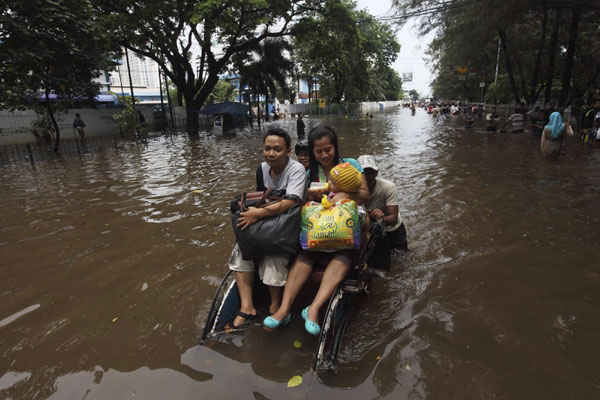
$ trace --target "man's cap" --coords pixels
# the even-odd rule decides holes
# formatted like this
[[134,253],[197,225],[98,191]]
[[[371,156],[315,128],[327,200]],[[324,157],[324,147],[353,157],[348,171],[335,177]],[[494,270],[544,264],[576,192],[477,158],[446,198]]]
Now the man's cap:
[[372,155],[363,155],[358,158],[359,163],[363,169],[370,168],[378,172],[378,168],[375,159]]

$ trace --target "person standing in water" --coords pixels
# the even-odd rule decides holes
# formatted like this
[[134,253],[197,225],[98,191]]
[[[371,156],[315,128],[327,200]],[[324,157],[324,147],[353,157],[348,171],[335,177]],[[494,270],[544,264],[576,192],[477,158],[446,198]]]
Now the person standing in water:
[[303,140],[305,137],[305,124],[303,120],[303,113],[299,113],[298,116],[296,126],[297,126],[297,130],[298,140]]
[[541,151],[543,157],[556,160],[561,153],[561,147],[565,132],[570,136],[573,136],[573,131],[568,123],[563,123],[562,117],[559,112],[553,112],[550,116],[548,124],[543,129],[541,140]]
[[75,118],[73,124],[73,128],[76,129],[82,139],[85,137],[85,133],[84,129],[86,126],[79,113],[75,113]]
[[492,107],[490,113],[487,114],[486,119],[487,122],[486,131],[491,132],[496,132],[497,130],[497,123],[500,117],[499,116],[496,111],[496,107]]
[[469,106],[467,106],[465,111],[463,115],[463,120],[465,124],[465,128],[471,128],[473,127],[474,119],[475,119],[474,115]]

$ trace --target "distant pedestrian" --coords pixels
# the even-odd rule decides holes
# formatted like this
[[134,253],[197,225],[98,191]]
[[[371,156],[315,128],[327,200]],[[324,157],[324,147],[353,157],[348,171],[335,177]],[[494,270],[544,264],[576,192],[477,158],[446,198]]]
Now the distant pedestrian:
[[440,112],[437,116],[436,125],[444,125],[446,121],[446,115],[444,112]]
[[530,118],[528,126],[529,126],[531,134],[536,137],[541,137],[545,124],[547,118],[546,117],[545,110],[538,107],[538,111],[535,115]]
[[486,127],[486,131],[491,132],[496,132],[497,130],[497,123],[500,117],[499,116],[497,112],[495,107],[492,107],[490,111],[491,112],[487,114],[486,119],[487,123]]
[[297,126],[297,130],[298,140],[301,140],[305,138],[305,124],[303,120],[303,113],[299,113],[298,116],[296,126]]
[[483,118],[483,115],[485,110],[484,106],[480,104],[481,105],[478,105],[475,111],[476,111],[477,115],[478,118],[481,119]]
[[86,125],[82,119],[79,113],[75,113],[75,118],[73,124],[73,128],[76,129],[82,139],[85,135],[84,127],[85,129]]
[[536,106],[530,110],[526,113],[526,117],[529,119],[534,118],[532,117],[537,117],[538,114],[540,110],[540,107],[538,106]]
[[510,121],[511,125],[511,128],[509,132],[515,133],[519,133],[523,132],[524,122],[524,116],[522,113],[521,109],[519,109],[515,107],[514,112],[514,114],[510,115],[506,120],[504,124],[504,128]]
[[472,112],[470,107],[467,106],[467,107],[463,115],[463,120],[465,124],[465,128],[472,128],[474,121],[475,118],[473,112]]
[[584,113],[582,126],[583,138],[586,141],[600,140],[600,136],[599,132],[600,128],[600,100],[595,99],[591,101],[591,107]]
[[551,159],[557,159],[561,153],[561,146],[564,139],[564,133],[568,134],[569,136],[573,136],[573,131],[568,123],[563,123],[561,114],[558,112],[553,112],[550,116],[548,124],[544,127],[541,140],[541,148],[542,156]]

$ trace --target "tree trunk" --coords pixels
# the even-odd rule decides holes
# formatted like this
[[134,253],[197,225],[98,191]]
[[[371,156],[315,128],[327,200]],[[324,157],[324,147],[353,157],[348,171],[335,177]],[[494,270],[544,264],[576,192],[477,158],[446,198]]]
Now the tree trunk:
[[257,107],[257,119],[259,128],[261,127],[262,121],[262,115],[260,101],[259,95],[256,94],[259,92],[257,88],[255,87],[253,93],[254,91],[254,96],[256,101]]
[[50,90],[46,87],[45,94],[45,101],[46,109],[53,125],[56,134],[56,138],[54,152],[58,154],[60,151],[60,130],[59,128],[56,120],[49,100],[49,96]]
[[309,79],[308,84],[308,97],[309,111],[309,115],[312,116],[312,102],[311,104],[312,98],[312,76],[309,76],[308,79]]
[[541,20],[541,33],[540,42],[536,56],[535,64],[533,72],[530,86],[529,95],[527,101],[530,104],[534,104],[537,100],[537,94],[536,96],[538,81],[539,71],[540,69],[543,52],[545,46],[547,26],[548,14],[547,10],[545,10]]
[[269,97],[268,88],[266,88],[265,91],[265,122],[269,122],[270,120],[269,101]]
[[177,101],[178,105],[179,106],[183,106],[183,94],[179,87],[180,86],[176,86]]
[[577,8],[574,8],[572,12],[572,18],[569,36],[568,46],[562,80],[561,91],[559,96],[558,105],[560,107],[565,106],[567,98],[570,92],[571,84],[571,74],[573,66],[573,63],[578,36],[578,29],[581,15],[581,11]]
[[560,25],[560,8],[555,9],[555,19],[549,49],[549,59],[546,76],[546,85],[544,99],[545,104],[548,104],[550,101],[552,91],[552,87],[554,75],[556,50],[558,40],[558,36]]
[[502,47],[505,57],[505,61],[507,66],[507,70],[509,77],[510,84],[513,92],[515,103],[519,103],[520,101],[519,91],[516,83],[513,70],[512,65],[507,48],[506,37],[505,32],[501,30],[498,31],[501,42]]
[[[190,106],[190,102],[186,101],[186,130],[190,136],[198,136],[199,125],[198,116],[198,112],[197,114],[194,108]],[[197,107],[200,108],[201,106]]]

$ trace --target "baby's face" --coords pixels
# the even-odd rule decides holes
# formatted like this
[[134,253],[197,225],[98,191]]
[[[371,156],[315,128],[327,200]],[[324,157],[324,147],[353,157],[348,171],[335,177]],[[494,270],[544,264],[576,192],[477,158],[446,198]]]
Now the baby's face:
[[328,187],[329,191],[334,192],[339,192],[341,191],[339,187],[330,179],[328,179],[327,184],[328,182]]

